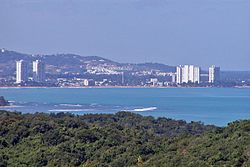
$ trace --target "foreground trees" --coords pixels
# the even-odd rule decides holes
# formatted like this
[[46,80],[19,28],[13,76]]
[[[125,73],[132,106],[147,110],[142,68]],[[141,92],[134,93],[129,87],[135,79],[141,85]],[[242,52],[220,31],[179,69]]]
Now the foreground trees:
[[0,111],[0,166],[72,166],[83,166],[87,167],[100,166],[146,166],[150,167],[155,166],[200,166],[204,167],[209,166],[250,166],[250,121],[237,121],[228,125],[226,128],[220,128],[213,126],[206,126],[198,122],[187,123],[183,121],[179,121],[163,118],[143,117],[137,114],[122,112],[112,115],[105,114],[77,116],[61,113],[48,115],[40,113],[23,115],[19,113]]

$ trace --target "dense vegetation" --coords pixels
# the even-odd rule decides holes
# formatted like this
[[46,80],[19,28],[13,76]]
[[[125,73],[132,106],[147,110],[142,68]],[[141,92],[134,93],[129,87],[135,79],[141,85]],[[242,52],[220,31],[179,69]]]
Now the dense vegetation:
[[198,122],[187,123],[184,121],[179,121],[163,118],[144,117],[136,114],[125,112],[120,112],[114,115],[107,114],[76,116],[69,114],[60,113],[56,114],[44,114],[40,113],[32,114],[23,114],[11,112],[0,111],[0,167],[11,166],[15,167],[36,166],[77,166],[86,167],[105,166],[109,167],[136,166],[150,167],[155,166],[167,166],[171,167],[178,166],[202,167],[211,166],[250,166],[250,121],[237,121],[224,128],[220,128],[213,126],[206,126]]

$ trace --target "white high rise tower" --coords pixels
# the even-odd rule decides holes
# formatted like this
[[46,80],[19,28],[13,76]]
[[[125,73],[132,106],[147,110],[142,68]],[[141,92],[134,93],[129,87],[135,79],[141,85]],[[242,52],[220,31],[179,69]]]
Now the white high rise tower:
[[18,60],[20,61],[16,61],[16,83],[19,83],[28,81],[28,76],[27,63],[23,60]]
[[177,66],[176,69],[176,83],[178,83],[178,84],[182,83],[182,66]]
[[213,66],[209,67],[209,83],[213,83],[220,80],[220,67],[216,67],[215,65],[211,65]]
[[200,68],[192,65],[183,65],[185,66],[180,65],[182,66],[177,66],[176,73],[176,77],[177,77],[176,81],[178,84],[183,83],[190,83],[188,82],[195,83],[200,83]]
[[42,61],[38,60],[34,61],[33,62],[33,80],[37,82],[44,82],[45,80],[45,65]]
[[194,67],[194,72],[193,70],[194,75],[193,82],[196,83],[200,83],[200,67]]

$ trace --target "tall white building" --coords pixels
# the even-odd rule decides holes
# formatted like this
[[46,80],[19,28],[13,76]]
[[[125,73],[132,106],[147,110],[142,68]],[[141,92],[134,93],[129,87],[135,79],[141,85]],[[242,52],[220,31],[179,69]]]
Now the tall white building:
[[180,84],[181,82],[182,84],[182,66],[177,66],[176,71],[176,83]]
[[213,83],[220,80],[220,67],[216,67],[215,65],[211,65],[213,66],[209,67],[209,83]]
[[182,68],[182,79],[181,83],[188,83],[189,79],[189,66],[188,65],[184,65]]
[[194,67],[194,71],[192,72],[194,72],[194,76],[193,81],[195,83],[200,83],[200,67]]
[[16,61],[16,83],[19,83],[28,81],[28,76],[27,63],[23,60],[18,60],[20,61]]
[[35,60],[37,61],[33,61],[33,80],[37,82],[44,82],[45,80],[45,64],[40,60]]
[[178,84],[183,83],[190,83],[188,82],[195,83],[200,83],[200,68],[192,65],[183,65],[185,66],[180,65],[182,66],[177,66],[176,73],[176,81]]

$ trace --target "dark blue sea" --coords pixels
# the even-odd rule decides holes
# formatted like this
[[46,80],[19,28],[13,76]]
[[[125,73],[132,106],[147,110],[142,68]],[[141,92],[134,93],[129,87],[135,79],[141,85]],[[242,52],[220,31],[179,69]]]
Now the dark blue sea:
[[220,126],[224,126],[233,121],[243,119],[250,119],[250,89],[244,88],[177,88],[108,88],[0,88],[0,94],[10,101],[11,101],[12,107],[4,108],[5,110],[18,111],[24,113],[45,112],[47,113],[68,112],[81,115],[83,114],[96,113],[115,113],[121,111],[128,111],[137,113],[145,116],[166,117],[180,120],[193,121],[200,121],[206,124],[214,124]]

